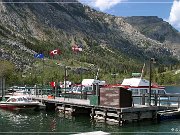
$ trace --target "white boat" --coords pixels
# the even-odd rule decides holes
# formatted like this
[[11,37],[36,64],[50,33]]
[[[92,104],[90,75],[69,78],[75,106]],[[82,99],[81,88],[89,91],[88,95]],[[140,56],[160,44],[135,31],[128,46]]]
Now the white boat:
[[[140,78],[131,78],[127,79],[124,79],[121,85],[119,86],[122,87],[123,87],[133,92],[131,93],[134,95],[140,95],[149,93],[149,84],[150,82],[148,80]],[[158,84],[151,83],[151,93],[154,94],[166,94],[165,87],[157,85]]]
[[32,109],[32,110],[37,108],[39,104],[39,102],[37,101],[33,101],[31,97],[25,96],[11,96],[5,101],[1,101],[0,104],[0,108],[4,109],[15,110],[21,110]]
[[99,80],[95,79],[83,79],[81,84],[76,85],[72,85],[74,86],[72,87],[70,92],[77,93],[81,93],[81,91],[84,92],[88,92],[89,94],[93,92],[93,88],[95,84],[96,86],[98,83],[99,87],[105,86],[106,84],[106,82],[104,81]]

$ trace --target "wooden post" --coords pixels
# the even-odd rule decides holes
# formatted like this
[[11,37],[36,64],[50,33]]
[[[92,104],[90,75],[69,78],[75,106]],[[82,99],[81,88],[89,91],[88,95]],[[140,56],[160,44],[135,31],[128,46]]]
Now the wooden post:
[[93,87],[92,95],[95,95],[96,93],[96,87],[94,83],[92,87]]
[[65,116],[65,105],[63,105],[63,113]]
[[95,109],[93,107],[91,110],[91,119],[94,120],[95,113]]
[[180,96],[178,96],[178,109],[180,106]]
[[83,99],[87,99],[87,92],[85,90],[83,93]]
[[159,103],[159,107],[160,105],[160,101],[161,103],[160,99],[160,95],[158,95]]
[[100,90],[98,82],[96,85],[96,94],[98,97],[98,106],[100,103]]
[[167,107],[171,106],[170,105],[170,101],[169,103],[170,100],[170,97],[168,95],[168,100]]
[[123,121],[122,118],[123,116],[121,112],[118,112],[118,125],[121,126],[123,125]]
[[152,111],[152,120],[156,119],[157,117],[157,111]]
[[157,102],[158,98],[157,94],[153,95],[155,96],[154,101],[155,99],[154,103],[155,101],[155,106],[157,106]]
[[143,94],[142,97],[142,105],[145,105],[145,94]]
[[132,107],[134,107],[134,99],[133,101],[134,98],[132,96]]
[[36,97],[37,94],[37,88],[35,84],[34,89],[34,93]]
[[107,110],[105,108],[104,113],[104,117],[103,115],[105,123],[106,123],[107,119]]
[[39,98],[39,89],[37,89],[37,95]]
[[139,110],[137,113],[138,117],[138,121],[140,121],[141,113]]
[[43,98],[43,93],[42,95],[43,91],[42,93],[43,89],[41,89],[41,98]]
[[71,107],[71,111],[70,112],[71,116],[74,116],[76,111],[74,110],[76,110],[72,105]]

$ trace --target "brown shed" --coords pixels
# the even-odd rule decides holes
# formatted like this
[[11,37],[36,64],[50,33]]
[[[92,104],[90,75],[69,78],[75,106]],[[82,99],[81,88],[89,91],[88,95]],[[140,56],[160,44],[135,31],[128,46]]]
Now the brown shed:
[[132,105],[132,92],[123,88],[119,87],[115,87],[117,88],[100,88],[100,105],[102,106],[106,106],[119,108],[126,107],[131,107]]

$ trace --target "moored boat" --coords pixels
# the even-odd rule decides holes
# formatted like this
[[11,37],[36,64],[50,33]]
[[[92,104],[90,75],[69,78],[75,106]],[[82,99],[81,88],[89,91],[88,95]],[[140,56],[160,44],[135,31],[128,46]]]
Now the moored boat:
[[172,110],[159,111],[157,114],[157,120],[159,121],[171,120],[175,119],[173,120],[180,119],[180,108]]
[[[149,93],[149,83],[151,83],[147,80],[142,78],[127,78],[129,79],[124,79],[121,85],[119,86],[122,87],[123,87],[133,92],[131,93],[134,95],[140,95]],[[152,83],[151,86],[151,93],[154,94],[166,94],[165,87],[161,86],[157,85],[159,84]]]
[[[150,87],[150,82],[147,80],[140,77],[131,77],[133,78],[128,78],[123,80],[121,84],[110,85],[109,87],[121,87],[126,89],[132,91],[133,101],[134,104],[141,104],[143,101],[143,104],[145,99],[145,104],[149,104]],[[151,104],[155,104],[154,96],[156,95],[160,95],[164,96],[167,95],[166,90],[165,92],[165,87],[154,83],[151,83]],[[159,104],[163,104],[165,105],[168,103],[166,102],[163,102]],[[168,100],[167,96],[166,99],[163,100]],[[144,97],[144,100],[141,98]],[[161,100],[161,97],[160,98]]]
[[24,110],[28,109],[29,111],[29,109],[33,110],[37,108],[39,104],[39,102],[37,101],[33,101],[32,98],[25,96],[13,96],[9,97],[6,101],[1,101],[0,104],[0,108],[4,109],[13,110]]

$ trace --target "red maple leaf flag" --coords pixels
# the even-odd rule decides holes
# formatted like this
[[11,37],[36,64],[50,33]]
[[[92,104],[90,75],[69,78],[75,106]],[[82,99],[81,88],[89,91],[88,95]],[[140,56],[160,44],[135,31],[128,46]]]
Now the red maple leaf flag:
[[50,55],[52,56],[61,54],[61,51],[58,49],[50,51]]
[[56,85],[55,82],[50,82],[50,86],[53,87],[57,86]]

